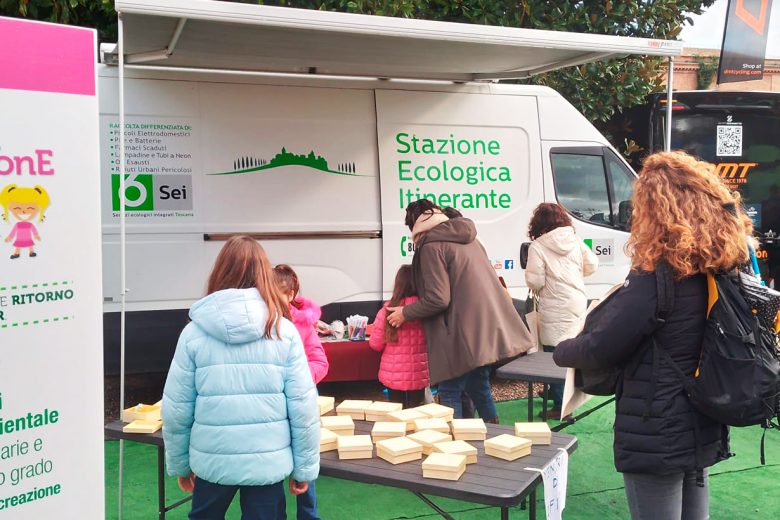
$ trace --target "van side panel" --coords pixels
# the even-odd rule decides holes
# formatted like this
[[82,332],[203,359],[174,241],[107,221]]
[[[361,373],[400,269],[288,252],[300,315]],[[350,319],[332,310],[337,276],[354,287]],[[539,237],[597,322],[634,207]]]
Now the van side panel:
[[409,229],[404,226],[405,207],[418,198],[429,198],[444,207],[453,207],[477,223],[479,236],[497,272],[513,289],[524,285],[518,259],[520,246],[524,240],[531,211],[543,199],[538,118],[536,96],[473,94],[377,90],[377,132],[379,143],[383,237],[383,285],[386,292],[391,289],[398,266],[410,262],[413,251]]

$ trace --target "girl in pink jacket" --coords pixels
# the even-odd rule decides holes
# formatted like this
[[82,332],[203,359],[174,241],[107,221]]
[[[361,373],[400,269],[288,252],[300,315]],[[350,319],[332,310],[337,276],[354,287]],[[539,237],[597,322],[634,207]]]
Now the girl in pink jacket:
[[315,327],[321,316],[321,308],[311,300],[299,296],[300,286],[298,277],[294,270],[287,264],[279,264],[274,269],[276,281],[283,294],[287,297],[293,322],[299,333],[303,342],[308,363],[315,385],[324,379],[328,372],[329,366],[326,354],[320,340]]
[[417,300],[413,282],[411,266],[403,264],[396,275],[392,297],[379,311],[376,317],[369,344],[372,349],[382,353],[378,380],[388,388],[390,401],[403,403],[405,407],[414,407],[425,403],[425,389],[429,384],[428,358],[424,331],[420,321],[406,321],[398,328],[392,327],[387,321],[387,308],[407,305]]

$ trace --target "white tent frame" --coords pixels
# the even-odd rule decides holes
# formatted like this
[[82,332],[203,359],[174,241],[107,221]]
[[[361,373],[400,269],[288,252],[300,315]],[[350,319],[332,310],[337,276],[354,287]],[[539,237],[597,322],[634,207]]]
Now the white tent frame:
[[[534,67],[469,74],[470,81],[492,81],[523,78],[550,71],[600,60],[630,55],[651,55],[668,57],[667,96],[665,138],[665,150],[670,150],[672,121],[674,57],[682,53],[681,42],[672,41],[485,26],[446,22],[436,22],[263,6],[201,0],[117,0],[114,5],[118,15],[118,43],[115,49],[117,61],[112,62],[113,53],[103,54],[103,60],[118,65],[120,192],[124,196],[126,187],[125,160],[125,69],[133,69],[248,76],[284,75],[288,72],[212,67],[165,66],[161,64],[175,53],[188,19],[256,26],[258,31],[265,27],[300,29],[302,25],[317,30],[361,35],[372,34],[402,38],[422,39],[481,45],[498,45],[524,48],[581,50],[576,57]],[[161,49],[125,55],[126,36],[123,17],[125,13],[176,18],[177,22],[167,45]],[[125,349],[127,277],[126,260],[126,207],[121,203],[120,213],[120,345],[120,411],[125,409]],[[124,442],[120,440],[118,515],[121,520],[123,515],[123,484]],[[442,79],[440,75],[433,74],[428,78],[415,74],[410,79]],[[462,75],[453,72],[451,81],[462,82]],[[397,79],[409,79],[398,75]],[[292,73],[301,76],[307,73]]]

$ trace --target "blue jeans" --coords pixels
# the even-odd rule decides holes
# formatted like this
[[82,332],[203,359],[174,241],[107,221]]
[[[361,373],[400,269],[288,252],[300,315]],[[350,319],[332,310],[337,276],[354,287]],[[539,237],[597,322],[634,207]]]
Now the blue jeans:
[[318,515],[316,490],[314,481],[310,481],[308,489],[306,493],[297,496],[297,520],[321,520]]
[[240,491],[240,504],[242,513],[241,520],[286,520],[286,504],[283,481],[271,485],[261,486],[240,486],[215,484],[202,479],[196,478],[192,502],[192,508],[189,516],[189,520],[224,520],[227,511],[236,493]]
[[[549,384],[549,395],[552,399],[554,403],[554,409],[558,410],[562,410],[562,405],[564,389],[564,384]],[[553,352],[556,348],[553,346],[543,346],[544,352]]]
[[462,400],[462,395],[464,391],[472,400],[481,418],[488,422],[497,419],[497,413],[491,392],[490,377],[490,368],[486,366],[475,369],[457,378],[440,382],[438,386],[438,394],[442,405],[455,409],[454,417],[459,419],[463,417]]

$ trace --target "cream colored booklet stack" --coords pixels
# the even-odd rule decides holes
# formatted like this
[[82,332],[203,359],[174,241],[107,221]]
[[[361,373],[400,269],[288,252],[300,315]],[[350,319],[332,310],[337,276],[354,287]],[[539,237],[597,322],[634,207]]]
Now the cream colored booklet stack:
[[438,479],[456,481],[463,475],[466,469],[466,456],[441,453],[431,453],[422,464],[424,478]]
[[406,432],[406,428],[404,423],[396,422],[376,422],[372,429],[371,436],[374,443],[384,440],[392,438],[405,436]]
[[440,432],[431,430],[424,430],[409,435],[406,437],[424,446],[423,447],[423,452],[426,456],[433,452],[433,445],[438,443],[452,441],[451,435]]
[[388,413],[385,420],[387,421],[404,422],[406,425],[406,431],[414,431],[414,420],[428,418],[428,416],[421,412],[413,408]]
[[387,420],[387,415],[392,412],[396,412],[402,410],[403,406],[401,403],[396,403],[380,401],[377,401],[368,406],[365,411],[365,420],[368,421],[374,422]]
[[427,418],[417,419],[413,421],[414,427],[414,431],[419,432],[419,431],[430,430],[448,434],[450,433],[450,427],[448,422],[442,418],[435,418],[425,417]]
[[342,416],[347,415],[356,420],[365,420],[366,411],[372,403],[372,401],[366,400],[345,400],[336,407],[337,415]]
[[548,425],[544,422],[535,422],[531,423],[525,422],[515,423],[515,435],[524,438],[531,440],[534,445],[550,445],[552,433]]
[[474,419],[452,419],[452,432],[454,440],[475,441],[483,441],[486,439],[487,429],[483,420],[479,418]]
[[121,415],[121,420],[124,422],[129,423],[137,420],[154,422],[162,420],[161,413],[162,401],[159,401],[151,405],[140,403],[124,410]]
[[354,435],[355,425],[351,416],[323,416],[321,419],[321,426],[340,436],[349,436]]
[[150,420],[136,419],[123,427],[123,432],[126,433],[152,434],[158,432],[162,427],[162,421],[158,420]]
[[377,443],[377,456],[393,464],[398,464],[421,459],[423,454],[423,446],[406,437],[398,437],[390,439],[382,440]]
[[432,448],[434,453],[437,452],[458,455],[463,455],[467,457],[466,464],[472,464],[477,463],[477,458],[478,452],[477,448],[462,440],[457,440],[453,441],[445,442],[434,444]]
[[367,459],[372,457],[373,453],[373,443],[369,435],[357,435],[355,436],[339,436],[337,442],[338,455],[340,460],[363,459]]
[[317,401],[319,406],[320,414],[321,416],[333,410],[335,406],[335,398],[326,396],[318,396]]
[[454,416],[454,409],[435,403],[431,403],[426,405],[420,406],[414,409],[423,413],[429,417],[436,418],[441,418],[448,422],[451,422]]
[[499,436],[489,439],[484,442],[485,452],[488,455],[509,461],[513,461],[519,458],[529,455],[531,451],[532,442],[530,440],[508,434],[504,434]]
[[325,428],[321,428],[320,433],[320,453],[335,450],[337,449],[337,441],[338,437],[335,433],[330,430]]

